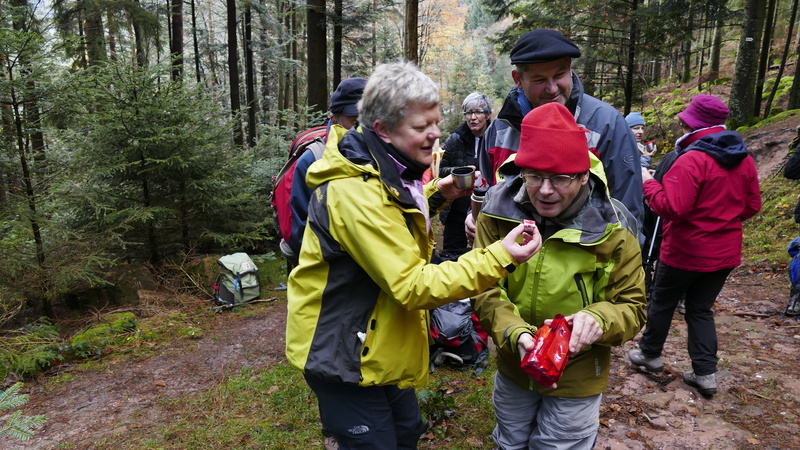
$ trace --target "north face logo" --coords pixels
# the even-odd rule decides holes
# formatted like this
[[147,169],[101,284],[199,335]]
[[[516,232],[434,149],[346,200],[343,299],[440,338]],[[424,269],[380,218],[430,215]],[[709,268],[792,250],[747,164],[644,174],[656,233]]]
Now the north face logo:
[[365,434],[369,432],[369,427],[365,425],[358,425],[348,429],[349,433],[353,435],[360,435]]

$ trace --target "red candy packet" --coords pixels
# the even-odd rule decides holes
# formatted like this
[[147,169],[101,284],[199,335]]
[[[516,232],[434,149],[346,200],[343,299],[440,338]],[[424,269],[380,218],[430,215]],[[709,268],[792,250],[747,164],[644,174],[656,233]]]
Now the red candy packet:
[[544,387],[549,387],[558,381],[567,363],[569,356],[569,343],[571,335],[571,329],[563,315],[557,314],[549,327],[544,325],[538,329],[534,337],[535,346],[533,350],[527,352],[519,367]]

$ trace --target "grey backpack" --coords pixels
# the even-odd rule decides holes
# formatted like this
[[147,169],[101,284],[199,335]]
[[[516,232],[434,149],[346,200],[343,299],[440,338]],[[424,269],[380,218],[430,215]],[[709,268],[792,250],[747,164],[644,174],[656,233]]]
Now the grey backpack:
[[220,305],[236,305],[249,302],[258,299],[260,295],[260,286],[257,267],[247,253],[240,252],[224,256],[217,261],[220,266],[220,272],[217,284],[215,290],[215,302]]

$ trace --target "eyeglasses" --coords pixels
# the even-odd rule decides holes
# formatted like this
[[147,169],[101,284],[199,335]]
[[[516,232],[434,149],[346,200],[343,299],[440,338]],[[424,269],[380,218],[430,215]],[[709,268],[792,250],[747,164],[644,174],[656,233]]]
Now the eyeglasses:
[[552,187],[556,189],[567,188],[572,182],[579,174],[567,175],[557,175],[550,177],[546,177],[536,174],[524,174],[523,177],[527,186],[537,188],[542,186],[545,180],[549,180]]
[[463,112],[463,115],[467,118],[473,117],[474,116],[476,117],[480,115],[485,115],[489,113],[489,111],[487,110],[478,110],[476,111],[467,111]]

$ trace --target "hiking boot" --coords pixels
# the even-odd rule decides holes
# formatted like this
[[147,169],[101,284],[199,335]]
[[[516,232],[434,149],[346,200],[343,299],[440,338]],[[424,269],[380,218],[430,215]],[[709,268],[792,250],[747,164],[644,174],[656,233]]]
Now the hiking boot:
[[785,314],[785,315],[790,316],[796,316],[800,315],[800,301],[795,301],[791,306],[787,307]]
[[643,367],[650,372],[658,372],[662,371],[664,367],[661,357],[649,358],[644,355],[640,349],[633,349],[629,351],[629,358],[630,362],[637,366]]
[[678,303],[676,307],[676,311],[681,314],[685,315],[686,311],[685,306],[685,299],[683,298],[681,298]]
[[717,384],[715,374],[700,376],[695,375],[694,371],[688,371],[683,374],[683,379],[686,384],[698,388],[701,394],[707,396],[711,396],[717,392]]

